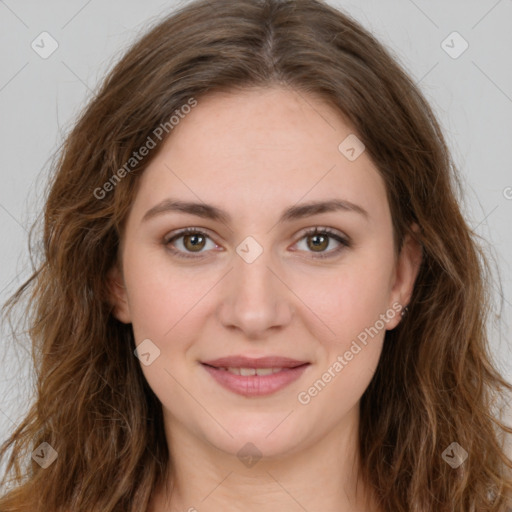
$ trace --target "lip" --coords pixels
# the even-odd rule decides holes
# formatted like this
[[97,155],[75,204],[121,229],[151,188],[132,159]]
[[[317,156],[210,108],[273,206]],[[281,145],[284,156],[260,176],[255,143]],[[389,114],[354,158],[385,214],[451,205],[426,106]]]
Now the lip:
[[[247,397],[258,397],[271,395],[291,384],[299,378],[310,364],[309,362],[274,356],[258,358],[249,358],[242,356],[233,356],[200,363],[202,367],[211,375],[216,382],[233,393]],[[268,375],[255,375],[247,376],[237,375],[223,369],[228,367],[243,368],[282,368],[281,371]]]
[[308,361],[303,361],[277,356],[269,356],[257,358],[249,358],[245,356],[237,355],[206,361],[202,361],[203,364],[219,368],[235,367],[240,368],[294,368],[308,363]]

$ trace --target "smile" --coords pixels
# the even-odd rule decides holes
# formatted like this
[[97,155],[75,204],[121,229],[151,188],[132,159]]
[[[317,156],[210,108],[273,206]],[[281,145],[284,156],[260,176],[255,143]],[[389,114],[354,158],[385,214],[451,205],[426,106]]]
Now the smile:
[[304,363],[291,367],[276,366],[264,367],[215,366],[205,363],[201,363],[203,367],[217,383],[226,389],[234,393],[247,397],[257,397],[266,396],[275,393],[289,385],[300,377],[311,363]]
[[283,370],[283,368],[243,368],[230,367],[226,368],[217,368],[220,370],[224,370],[229,372],[233,374],[245,376],[260,375],[269,375],[273,373],[277,373]]

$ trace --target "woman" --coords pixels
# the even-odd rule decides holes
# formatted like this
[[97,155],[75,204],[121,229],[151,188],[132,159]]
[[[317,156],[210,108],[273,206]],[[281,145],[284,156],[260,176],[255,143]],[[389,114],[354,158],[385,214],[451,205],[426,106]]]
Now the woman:
[[3,447],[13,488],[0,499],[1,511],[210,511],[251,510],[408,511],[505,511],[511,486],[511,463],[503,447],[504,434],[512,431],[494,415],[495,400],[511,387],[491,364],[485,328],[489,301],[481,252],[460,212],[453,188],[455,172],[435,115],[410,79],[375,39],[351,19],[326,4],[312,0],[211,0],[191,3],[144,35],[115,67],[66,140],[45,206],[43,264],[7,304],[11,308],[31,289],[31,331],[38,371],[38,396],[30,412]]

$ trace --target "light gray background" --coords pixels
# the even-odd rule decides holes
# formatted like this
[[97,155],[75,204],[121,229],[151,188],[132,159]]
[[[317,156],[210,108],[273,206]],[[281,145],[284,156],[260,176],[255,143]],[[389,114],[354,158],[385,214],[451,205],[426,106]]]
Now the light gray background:
[[[498,364],[509,381],[512,376],[509,341],[512,294],[511,269],[512,169],[510,153],[512,138],[512,0],[435,0],[340,1],[330,0],[331,4],[347,11],[389,47],[419,85],[438,115],[463,178],[466,196],[462,205],[472,228],[488,241],[488,252],[496,258],[499,274],[495,274],[494,289],[499,290],[498,278],[502,282],[504,297],[496,324],[490,326],[493,350]],[[62,142],[77,113],[87,102],[93,90],[113,63],[148,24],[174,9],[180,2],[120,0],[52,0],[42,1],[0,0],[0,148],[0,220],[2,243],[0,258],[0,304],[29,274],[30,268],[27,249],[27,231],[40,208],[50,157]],[[32,386],[27,349],[13,347],[5,324],[0,339],[0,443],[28,408]],[[49,58],[43,60],[30,45],[44,31],[50,33],[60,46]],[[456,60],[446,53],[441,44],[454,30],[470,45]],[[448,38],[452,53],[460,50],[462,41],[456,38]]]

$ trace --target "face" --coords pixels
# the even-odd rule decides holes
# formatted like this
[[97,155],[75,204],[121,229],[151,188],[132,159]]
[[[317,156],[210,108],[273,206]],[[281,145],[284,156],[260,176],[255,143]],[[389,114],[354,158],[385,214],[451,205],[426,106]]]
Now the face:
[[121,267],[110,272],[117,319],[132,324],[136,343],[141,346],[141,366],[148,383],[162,403],[168,433],[185,431],[197,441],[235,455],[248,441],[269,458],[307,448],[327,436],[334,436],[356,418],[358,404],[374,373],[380,357],[385,331],[396,327],[400,320],[399,309],[409,301],[419,262],[418,249],[408,238],[400,254],[395,253],[391,216],[383,181],[368,155],[340,145],[353,131],[336,111],[317,98],[277,88],[211,95],[203,99],[176,127],[145,172],[127,220],[121,246]]

